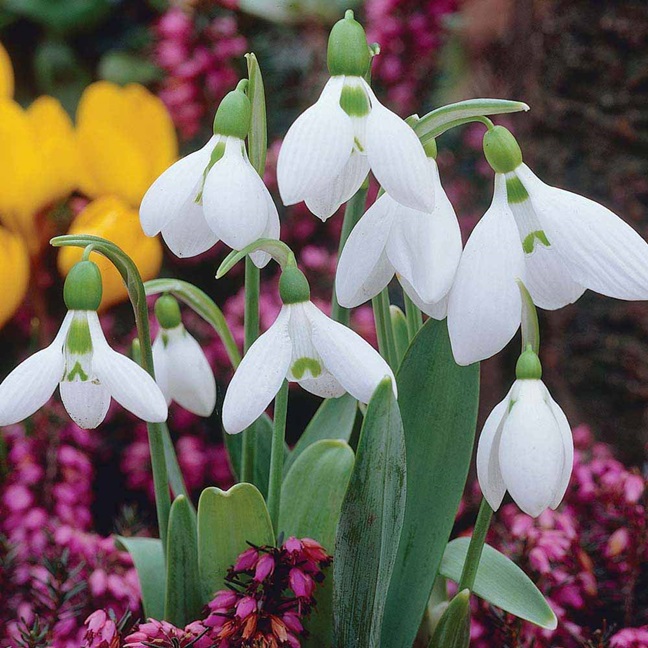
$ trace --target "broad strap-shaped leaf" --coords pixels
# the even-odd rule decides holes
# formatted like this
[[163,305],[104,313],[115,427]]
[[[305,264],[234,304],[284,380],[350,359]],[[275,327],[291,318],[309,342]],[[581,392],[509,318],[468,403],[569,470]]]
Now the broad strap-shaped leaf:
[[241,482],[227,491],[214,487],[206,488],[201,495],[198,508],[198,561],[203,605],[208,602],[216,591],[224,588],[224,581],[228,568],[235,563],[239,554],[249,547],[249,543],[256,545],[273,545],[275,540],[270,517],[263,497],[257,488],[251,484]]
[[407,458],[407,499],[399,549],[385,612],[382,645],[392,648],[411,648],[425,610],[452,527],[467,477],[474,441],[478,401],[479,365],[460,367],[454,361],[445,322],[430,319],[417,334],[404,358],[397,376],[399,402],[404,429]]
[[188,623],[199,618],[201,609],[200,586],[198,574],[198,558],[197,545],[196,518],[186,497],[180,495],[173,501],[170,512],[167,549],[167,576],[164,619],[179,627],[183,627]]
[[116,536],[116,543],[129,553],[135,566],[140,586],[145,617],[159,619],[164,618],[164,601],[166,589],[166,570],[162,543],[160,539],[144,537],[130,537]]
[[289,470],[297,458],[309,447],[318,441],[325,439],[338,439],[348,442],[352,435],[357,412],[357,401],[348,393],[338,398],[324,400],[309,423],[287,458],[284,467],[284,474],[287,475]]
[[384,608],[398,548],[406,498],[406,476],[405,445],[400,414],[390,380],[385,378],[379,385],[369,403],[361,432],[355,465],[343,504],[337,533],[334,567],[334,645],[346,648],[372,648],[381,645],[381,631]]
[[[503,610],[546,629],[552,630],[557,627],[557,618],[542,594],[532,581],[515,563],[491,546],[485,543],[472,592]],[[468,537],[461,537],[450,542],[446,547],[439,571],[443,576],[459,583],[470,540]]]

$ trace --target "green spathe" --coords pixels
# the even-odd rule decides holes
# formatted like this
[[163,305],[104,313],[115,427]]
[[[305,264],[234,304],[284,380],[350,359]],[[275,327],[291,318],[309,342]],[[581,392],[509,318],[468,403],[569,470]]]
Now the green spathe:
[[174,329],[182,323],[181,314],[178,302],[173,296],[166,294],[159,298],[155,304],[155,315],[161,327],[165,329]]
[[516,378],[520,380],[524,379],[535,380],[540,380],[542,376],[542,367],[538,355],[532,350],[531,345],[528,345],[525,351],[520,356],[516,365]]
[[428,648],[468,648],[470,640],[470,590],[464,589],[455,596],[449,604],[442,616],[436,628],[433,636]]
[[308,282],[304,274],[298,269],[296,265],[290,264],[283,269],[279,283],[279,290],[281,299],[284,304],[291,304],[305,302],[310,300],[310,290]]
[[521,150],[515,138],[509,130],[502,126],[496,126],[487,131],[483,140],[483,148],[486,159],[496,173],[512,173],[522,162],[522,155]]
[[64,286],[64,299],[66,306],[69,310],[89,310],[96,311],[101,303],[102,295],[102,282],[100,270],[94,262],[86,260],[79,262],[73,266],[67,276]]
[[246,91],[248,83],[247,79],[240,81],[235,90],[230,92],[224,97],[219,106],[214,119],[213,128],[214,135],[230,136],[236,137],[242,140],[246,138],[250,129],[251,119],[251,103],[247,96]]
[[331,30],[328,43],[327,62],[329,71],[332,76],[342,75],[363,77],[369,70],[371,59],[371,52],[367,43],[365,31],[361,24],[354,19],[353,11],[347,10],[344,19],[338,21]]

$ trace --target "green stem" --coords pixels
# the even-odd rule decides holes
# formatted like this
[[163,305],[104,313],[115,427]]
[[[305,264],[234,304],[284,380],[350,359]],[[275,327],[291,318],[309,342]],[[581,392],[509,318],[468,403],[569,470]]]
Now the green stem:
[[389,298],[388,287],[385,287],[372,301],[378,341],[380,353],[395,372],[398,367],[396,347],[389,308],[390,304]]
[[403,295],[408,329],[408,333],[410,344],[418,331],[423,326],[422,314],[419,308],[414,303],[406,292],[404,290]]
[[275,533],[278,534],[278,529],[281,495],[284,455],[285,436],[289,382],[285,379],[275,399],[273,430],[270,464],[268,499],[268,509]]
[[522,305],[521,326],[521,347],[523,353],[529,345],[533,351],[538,355],[540,344],[540,337],[538,317],[536,308],[532,298],[526,287],[522,281],[518,279],[517,281],[521,296]]
[[466,589],[472,590],[475,580],[485,541],[487,532],[494,512],[485,499],[482,499],[479,511],[469,546],[461,576],[459,586],[459,591]]
[[[368,183],[366,180],[361,187],[352,198],[348,201],[346,206],[338,250],[338,260],[341,255],[349,235],[364,213],[368,188]],[[339,305],[334,288],[331,303],[331,318],[347,326],[350,318],[350,310]]]
[[[259,303],[260,281],[260,272],[248,255],[245,259],[245,299],[244,322],[244,351],[247,352],[259,335]],[[242,432],[242,447],[240,476],[242,482],[252,482],[254,473],[255,449],[255,440],[252,428],[248,428]]]

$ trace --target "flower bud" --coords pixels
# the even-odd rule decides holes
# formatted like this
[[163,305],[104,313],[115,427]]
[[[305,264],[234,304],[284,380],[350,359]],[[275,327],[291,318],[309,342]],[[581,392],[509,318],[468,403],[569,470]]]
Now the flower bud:
[[483,139],[483,148],[486,159],[496,173],[509,173],[514,171],[522,162],[522,153],[517,141],[511,132],[503,126],[496,126],[486,132]]
[[464,589],[455,596],[449,604],[439,622],[429,645],[432,647],[455,648],[468,648],[470,640],[470,620],[471,616],[470,605],[470,590]]
[[303,273],[298,269],[296,265],[288,265],[283,269],[279,283],[279,290],[281,299],[284,304],[291,304],[305,302],[310,299],[310,290],[308,282]]
[[99,307],[102,297],[102,282],[100,270],[94,262],[88,260],[76,263],[71,269],[66,278],[64,285],[64,299],[66,306],[69,310],[87,310],[96,311]]
[[371,60],[371,52],[368,45],[364,28],[354,18],[353,11],[347,10],[344,19],[340,20],[333,26],[329,38],[327,56],[327,62],[329,71],[332,76],[342,75],[347,76],[363,76],[368,72]]
[[230,92],[224,97],[219,106],[214,119],[213,128],[214,135],[219,135],[236,137],[243,140],[247,137],[251,122],[251,104],[249,99],[246,94],[248,80],[246,79],[240,81],[235,90]]
[[536,353],[529,346],[520,356],[516,365],[516,379],[523,379],[540,380],[542,376],[542,367],[539,359]]
[[172,295],[164,295],[155,302],[155,315],[161,327],[165,329],[172,329],[181,324],[181,315],[179,306],[177,301]]

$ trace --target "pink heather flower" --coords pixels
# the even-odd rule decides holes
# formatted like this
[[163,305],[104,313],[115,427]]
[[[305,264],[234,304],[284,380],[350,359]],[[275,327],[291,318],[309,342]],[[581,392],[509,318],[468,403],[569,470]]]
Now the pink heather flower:
[[312,594],[314,588],[314,584],[312,578],[297,567],[290,569],[289,578],[290,587],[298,598],[309,598]]
[[162,648],[187,648],[191,647],[202,648],[209,646],[210,642],[195,643],[199,636],[206,634],[202,626],[192,623],[184,629],[180,629],[165,621],[159,621],[150,619],[146,622],[139,624],[133,632],[125,638],[124,648],[153,648],[158,646]]
[[275,558],[270,554],[265,554],[260,557],[257,563],[254,576],[254,580],[258,582],[263,582],[274,572],[275,564]]
[[234,566],[234,571],[246,571],[250,570],[255,567],[259,557],[259,551],[255,548],[250,548],[241,553],[236,562]]
[[648,645],[648,625],[637,628],[627,628],[618,632],[610,639],[610,648],[646,648]]
[[120,640],[118,631],[115,622],[108,617],[107,613],[103,610],[97,610],[88,617],[85,622],[87,629],[85,634],[83,648],[118,648]]
[[257,602],[254,598],[250,596],[246,596],[237,602],[236,607],[236,617],[241,619],[245,619],[254,612],[256,611],[257,607]]

